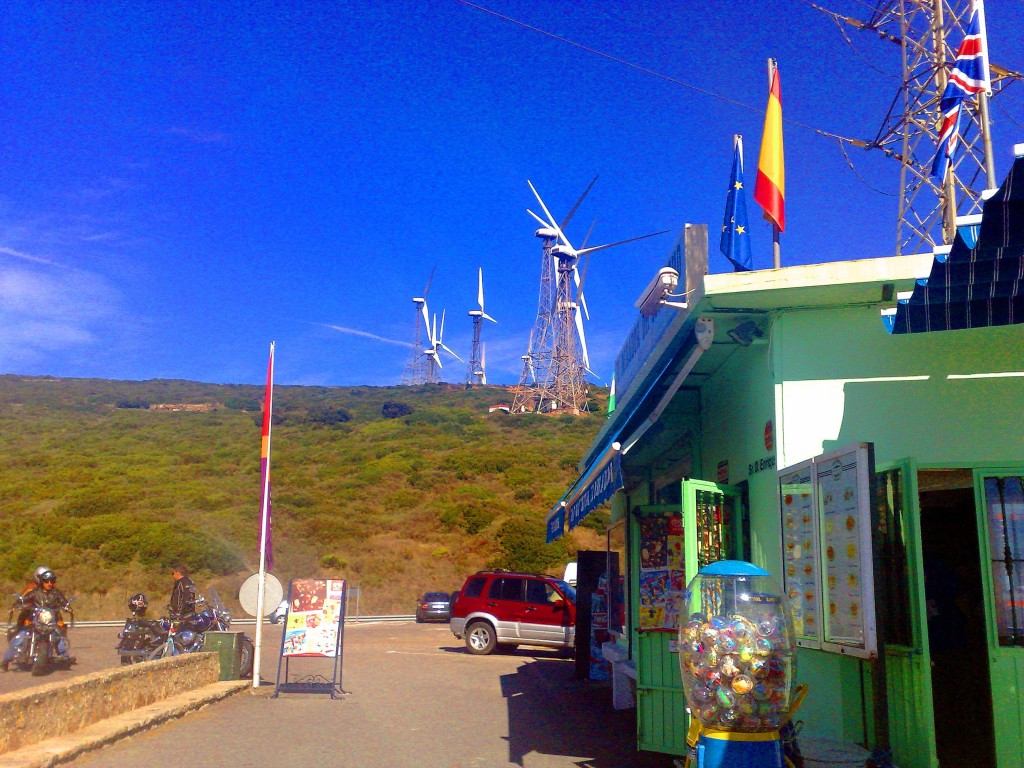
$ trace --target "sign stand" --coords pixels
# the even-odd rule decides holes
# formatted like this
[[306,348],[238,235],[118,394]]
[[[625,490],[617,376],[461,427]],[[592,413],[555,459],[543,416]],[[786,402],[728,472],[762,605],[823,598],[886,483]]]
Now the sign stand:
[[[288,609],[282,641],[275,691],[272,698],[276,698],[282,693],[327,693],[333,699],[340,699],[345,692],[342,687],[342,670],[346,597],[346,584],[344,580],[332,579],[295,579],[290,582]],[[331,677],[320,674],[290,674],[291,662],[300,658],[332,659]]]

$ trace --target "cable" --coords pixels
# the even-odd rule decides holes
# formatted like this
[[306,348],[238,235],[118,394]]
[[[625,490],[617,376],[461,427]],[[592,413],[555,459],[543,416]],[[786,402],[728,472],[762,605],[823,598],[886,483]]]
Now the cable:
[[896,197],[900,196],[895,193],[890,193],[876,188],[867,182],[856,170],[841,141],[837,143],[850,169],[859,180],[867,187],[873,191],[884,196]]
[[[762,113],[762,109],[723,95],[655,71],[584,45],[484,7],[465,0],[457,0],[459,3],[572,46],[631,68],[644,73],[753,112]],[[841,136],[783,116],[782,121],[791,125],[803,128],[822,136],[848,142],[858,146],[867,146],[866,142]]]

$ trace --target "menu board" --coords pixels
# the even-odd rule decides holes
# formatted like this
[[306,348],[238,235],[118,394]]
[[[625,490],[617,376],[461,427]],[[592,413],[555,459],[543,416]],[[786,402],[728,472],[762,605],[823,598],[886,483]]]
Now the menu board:
[[793,617],[798,645],[867,658],[876,654],[875,618],[871,542],[871,490],[872,445],[860,443],[834,450],[779,472],[779,482],[784,584]]
[[871,550],[869,459],[867,446],[856,445],[825,454],[815,460],[815,490],[818,500],[823,572],[822,576],[824,616],[823,647],[857,655],[870,655],[874,650],[874,615]]
[[679,622],[678,607],[684,604],[684,594],[687,586],[685,578],[682,517],[678,515],[643,517],[639,519],[640,538],[639,599],[639,629],[646,630],[678,631]]
[[291,581],[289,593],[289,607],[283,643],[282,655],[289,657],[334,657],[338,655],[341,623],[343,619],[345,581],[332,579],[296,579]]
[[779,478],[780,505],[782,514],[783,560],[783,583],[788,598],[798,645],[802,647],[821,648],[821,603],[818,546],[818,526],[813,479],[813,461],[807,461],[783,471]]

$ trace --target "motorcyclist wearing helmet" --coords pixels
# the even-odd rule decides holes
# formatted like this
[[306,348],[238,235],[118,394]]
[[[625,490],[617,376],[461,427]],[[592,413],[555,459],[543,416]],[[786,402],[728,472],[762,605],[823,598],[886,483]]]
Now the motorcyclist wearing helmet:
[[172,572],[174,581],[170,598],[169,608],[173,617],[182,618],[189,616],[194,613],[197,599],[197,593],[195,585],[189,577],[189,571],[186,565],[180,563],[173,566]]
[[15,657],[20,646],[28,637],[28,626],[31,622],[31,612],[33,607],[44,607],[58,612],[57,627],[62,639],[57,649],[58,656],[67,656],[66,627],[59,611],[69,610],[69,602],[61,590],[56,587],[56,574],[47,566],[41,566],[34,571],[34,586],[30,586],[21,594],[21,608],[16,625],[19,629],[13,635],[0,663],[0,669],[7,671],[11,660]]

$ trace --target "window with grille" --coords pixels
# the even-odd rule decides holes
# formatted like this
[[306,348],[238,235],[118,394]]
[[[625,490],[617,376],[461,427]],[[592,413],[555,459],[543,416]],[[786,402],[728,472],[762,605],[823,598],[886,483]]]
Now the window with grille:
[[991,566],[999,644],[1005,646],[1024,646],[1024,476],[990,476],[984,478],[984,493],[990,540]]

